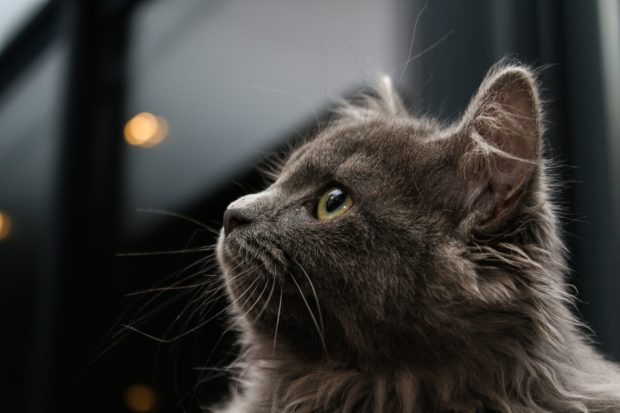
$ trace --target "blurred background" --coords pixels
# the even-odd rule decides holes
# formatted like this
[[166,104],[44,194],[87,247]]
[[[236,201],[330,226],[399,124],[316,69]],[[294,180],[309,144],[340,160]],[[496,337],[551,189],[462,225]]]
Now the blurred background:
[[223,209],[235,196],[260,189],[264,182],[256,168],[260,161],[310,132],[338,98],[373,83],[382,74],[391,74],[413,112],[452,120],[461,113],[490,65],[508,55],[540,68],[547,113],[549,155],[555,159],[573,282],[578,287],[580,311],[594,330],[599,348],[609,357],[620,361],[620,0],[540,0],[319,1],[233,0],[3,0],[0,4],[0,339],[2,412],[194,412],[226,395],[227,377],[221,368],[235,355],[234,338],[226,329],[223,301],[215,290],[209,300],[203,295],[213,288],[209,256]]

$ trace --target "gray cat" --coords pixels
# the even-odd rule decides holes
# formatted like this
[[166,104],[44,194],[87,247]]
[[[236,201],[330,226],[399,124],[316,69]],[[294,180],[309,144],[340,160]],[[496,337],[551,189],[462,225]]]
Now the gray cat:
[[235,366],[238,372],[232,399],[216,412],[620,412],[620,368],[596,354],[571,311],[574,301],[565,283],[565,248],[558,236],[558,224],[543,149],[543,121],[537,85],[532,72],[521,65],[502,63],[492,68],[460,121],[447,127],[434,120],[415,118],[406,111],[387,79],[372,95],[342,105],[335,118],[314,137],[291,153],[271,187],[233,202],[226,211],[217,250],[235,321],[241,333],[243,352]]

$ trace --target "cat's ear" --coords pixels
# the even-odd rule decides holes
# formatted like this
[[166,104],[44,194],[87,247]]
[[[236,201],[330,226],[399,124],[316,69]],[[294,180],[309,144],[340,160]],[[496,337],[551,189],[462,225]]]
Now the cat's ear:
[[465,180],[463,202],[464,211],[473,212],[475,225],[483,229],[491,229],[497,226],[512,212],[527,189],[538,166],[541,149],[542,130],[541,125],[541,114],[538,91],[534,78],[530,70],[521,66],[502,66],[491,70],[486,77],[457,127],[455,133],[459,148],[459,174]]
[[392,119],[399,116],[407,116],[408,113],[402,101],[394,87],[390,76],[383,76],[375,87],[352,98],[346,101],[342,102],[336,110],[338,116],[341,121],[366,121],[380,118],[387,119]]

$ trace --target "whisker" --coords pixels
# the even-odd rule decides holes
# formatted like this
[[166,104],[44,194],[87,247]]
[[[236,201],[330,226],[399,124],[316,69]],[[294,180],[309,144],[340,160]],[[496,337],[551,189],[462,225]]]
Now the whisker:
[[137,333],[144,336],[157,342],[163,343],[167,343],[170,341],[163,339],[159,338],[153,335],[147,333],[141,330],[130,325],[124,324],[120,325],[129,330]]
[[[269,284],[267,283],[266,282],[259,296],[252,305],[240,318],[245,318],[254,308],[260,301]],[[258,287],[256,287],[253,291],[248,298],[249,299],[245,302],[247,303],[251,297]]]
[[411,57],[397,68],[397,70],[404,65],[405,66],[406,66],[412,62],[426,54],[432,50],[439,45],[453,34],[454,34],[455,30],[451,30],[446,34],[438,40],[425,49]]
[[[210,354],[206,362],[208,364],[215,350],[225,335],[239,324],[241,319],[245,318],[261,300],[269,284],[270,283],[265,283],[265,285],[259,296],[255,302],[244,314],[237,318],[237,320],[230,324],[221,334]],[[273,295],[275,288],[276,282],[275,277],[271,284],[271,288],[265,303],[255,318],[259,318],[268,306]],[[255,288],[243,305],[244,306],[252,295],[257,288]],[[198,383],[198,384],[202,383],[202,373]]]
[[143,290],[131,293],[126,294],[125,297],[132,297],[136,296],[155,292],[159,292],[174,291],[187,289],[200,287],[211,283],[212,281],[208,280],[200,283],[193,284],[181,286],[162,287]]
[[[138,309],[136,313],[141,313],[151,304],[160,297],[166,291],[158,291]],[[188,281],[193,278],[202,274],[203,270],[202,269],[174,283],[166,288],[171,288],[176,287],[180,284]],[[160,309],[155,309],[145,315],[141,316],[133,322],[134,324],[142,321],[146,319],[150,318],[153,312],[156,313],[160,311]],[[191,266],[186,267],[191,269]],[[136,292],[136,294],[141,292]],[[115,335],[117,335],[121,332],[120,332]]]
[[[172,329],[175,324],[179,321],[190,308],[194,307],[196,303],[200,298],[202,291],[197,290],[184,307],[170,324],[164,333],[164,337],[167,336]],[[190,313],[189,317],[187,317],[185,321],[179,330],[181,331],[186,328],[192,319],[196,316],[196,311]],[[176,341],[172,345],[172,349],[176,343]]]
[[314,285],[311,279],[304,268],[302,267],[300,263],[293,259],[296,265],[300,266],[299,267],[302,271],[309,283],[314,296],[315,301],[319,318],[321,326],[324,335],[324,324],[320,305],[318,300],[318,296],[315,289]]
[[[253,305],[241,316],[234,322],[221,333],[207,360],[206,364],[208,364],[215,350],[225,335],[239,324],[241,319],[247,316],[251,311],[261,300],[267,287],[270,284],[266,283],[260,295]],[[276,282],[273,278],[272,286],[270,292],[262,309],[261,309],[256,317],[258,319],[266,309],[272,297],[275,287]],[[202,379],[203,374],[201,374],[198,381],[197,386],[203,382]]]
[[274,335],[273,346],[273,352],[275,353],[276,344],[277,340],[278,329],[280,320],[280,318],[282,303],[283,290],[281,286],[280,291],[279,302],[278,306],[276,322]]
[[[163,343],[169,343],[173,342],[194,332],[201,328],[218,317],[223,313],[229,309],[225,308],[215,314],[204,321],[203,321],[196,326],[190,329],[171,338],[159,338],[144,332],[135,327],[131,326],[127,324],[122,324],[121,326],[130,330],[141,333],[148,338],[152,337],[156,338],[158,342]],[[245,290],[243,294],[238,297],[238,300],[245,295],[252,287],[256,282],[256,278],[249,287]]]
[[428,5],[428,0],[423,4],[423,6],[417,14],[414,24],[412,35],[407,56],[405,62],[398,67],[397,70],[402,66],[402,70],[400,75],[398,79],[398,82],[402,81],[403,76],[407,70],[408,64],[412,56],[417,31],[419,22],[426,9]]
[[154,209],[146,208],[136,208],[136,212],[145,213],[157,214],[177,218],[196,225],[208,231],[212,231],[212,229],[205,224],[195,219],[185,215],[171,211],[165,210]]
[[223,309],[211,317],[192,328],[171,338],[159,338],[149,334],[135,327],[126,324],[122,324],[123,327],[135,332],[137,332],[147,337],[151,338],[155,338],[157,342],[164,343],[171,343],[196,331],[201,328],[205,325],[212,321],[226,311],[228,309]]
[[256,316],[255,319],[259,319],[260,317],[268,307],[274,291],[275,289],[276,282],[275,278],[273,278],[272,285],[271,289],[265,302],[265,303],[262,308]]
[[[134,326],[145,322],[172,305],[184,296],[191,290],[181,290],[181,294],[170,297],[167,301],[146,312],[145,311],[149,306],[163,295],[165,288],[173,288],[184,282],[186,282],[198,275],[202,274],[204,270],[212,267],[209,264],[211,257],[205,257],[190,264],[183,269],[172,274],[159,282],[160,285],[171,278],[173,278],[198,265],[202,265],[202,269],[177,281],[170,286],[164,287],[162,291],[158,291],[135,311],[134,314],[142,314],[131,322]],[[127,310],[121,315],[120,315],[107,334],[111,342],[104,346],[102,344],[91,359],[88,365],[91,365],[102,357],[124,339],[128,333],[121,322],[131,310]]]
[[169,255],[189,253],[202,253],[209,250],[205,246],[201,246],[201,247],[181,249],[177,250],[150,251],[127,252],[114,254],[118,257],[133,257],[142,256],[165,255]]
[[[207,365],[209,364],[219,345],[221,343],[227,332],[231,330],[234,326],[234,324],[228,328],[223,331],[216,342],[213,346],[204,364]],[[195,394],[199,386],[205,382],[212,379],[212,377],[205,377],[206,371],[202,371],[199,376],[197,381],[190,393]],[[247,278],[256,268],[249,268],[240,274],[234,276],[235,280],[239,281],[240,278]],[[250,288],[253,286],[258,279],[257,277],[252,284],[246,289],[242,295],[240,295],[238,299],[245,295]],[[253,294],[256,289],[256,287],[250,295],[246,300],[242,306],[244,306]],[[229,310],[230,305],[223,310],[225,311]],[[259,298],[256,302],[260,301],[260,296]],[[234,268],[237,268],[241,265],[239,265]]]
[[298,290],[305,305],[308,310],[311,317],[321,340],[322,346],[326,354],[328,353],[325,343],[324,337],[314,314],[299,284],[292,273],[288,272],[291,277]]

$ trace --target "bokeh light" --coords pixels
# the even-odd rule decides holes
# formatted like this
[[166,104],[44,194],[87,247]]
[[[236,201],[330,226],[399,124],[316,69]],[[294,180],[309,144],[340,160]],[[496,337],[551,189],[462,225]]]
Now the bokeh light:
[[10,217],[6,212],[0,211],[0,240],[2,240],[8,237],[11,231],[11,228],[12,222]]
[[168,135],[168,122],[163,118],[147,112],[143,112],[136,115],[127,122],[124,129],[124,136],[127,143],[134,146],[147,147],[152,147],[157,145],[163,141]]
[[124,396],[126,407],[131,411],[144,413],[147,412],[151,412],[155,410],[157,403],[157,396],[152,387],[142,384],[134,384],[125,390],[125,398]]

